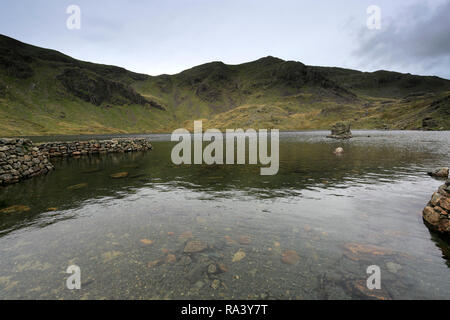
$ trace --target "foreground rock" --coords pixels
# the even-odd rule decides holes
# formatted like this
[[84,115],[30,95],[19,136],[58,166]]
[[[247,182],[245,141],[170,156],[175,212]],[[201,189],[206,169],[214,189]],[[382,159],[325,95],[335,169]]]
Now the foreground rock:
[[433,176],[431,177],[448,178],[449,174],[449,168],[445,167],[446,168],[440,168],[435,170],[431,172],[428,172],[428,175]]
[[433,231],[437,232],[446,237],[450,237],[450,221],[449,217],[450,209],[450,179],[448,179],[445,184],[439,187],[438,191],[434,193],[430,201],[427,205],[423,211],[423,218],[425,222]]
[[33,144],[29,139],[24,139],[16,138],[10,139],[4,138],[0,140],[0,185],[12,184],[33,177],[46,174],[55,169],[54,167],[49,161],[45,154],[36,147]]
[[327,136],[328,138],[341,139],[348,139],[352,138],[352,134],[350,129],[350,125],[349,123],[337,122],[331,129],[331,135]]

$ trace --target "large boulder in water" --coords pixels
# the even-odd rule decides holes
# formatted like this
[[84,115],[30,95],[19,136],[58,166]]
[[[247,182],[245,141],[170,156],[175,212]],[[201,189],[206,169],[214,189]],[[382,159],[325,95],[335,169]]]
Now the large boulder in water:
[[433,231],[437,232],[445,237],[445,238],[450,239],[450,221],[449,217],[450,213],[450,178],[445,184],[439,187],[438,191],[434,193],[430,201],[427,205],[423,211],[423,218],[425,222]]
[[337,122],[331,129],[331,135],[327,136],[328,138],[343,139],[348,139],[352,138],[352,134],[350,128],[350,123]]

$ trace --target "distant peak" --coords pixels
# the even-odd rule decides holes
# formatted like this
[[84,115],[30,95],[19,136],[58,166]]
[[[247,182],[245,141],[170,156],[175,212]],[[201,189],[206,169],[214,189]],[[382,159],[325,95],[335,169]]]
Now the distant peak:
[[271,56],[267,56],[262,58],[261,58],[255,61],[256,62],[261,62],[266,64],[269,63],[276,63],[283,62],[285,61],[281,59],[276,57]]

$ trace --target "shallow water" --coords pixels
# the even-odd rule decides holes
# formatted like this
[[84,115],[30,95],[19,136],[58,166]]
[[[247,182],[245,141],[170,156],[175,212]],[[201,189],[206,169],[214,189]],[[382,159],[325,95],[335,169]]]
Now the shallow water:
[[[420,213],[441,182],[425,175],[430,168],[449,165],[450,132],[398,132],[356,131],[354,140],[341,142],[324,138],[326,131],[282,133],[280,139],[280,170],[276,176],[260,176],[258,166],[243,165],[211,166],[202,165],[176,166],[171,163],[170,154],[173,144],[169,135],[147,135],[155,149],[147,153],[116,154],[68,159],[52,159],[57,169],[54,173],[0,189],[0,209],[16,205],[28,206],[30,211],[0,214],[0,299],[254,299],[364,299],[373,298],[400,299],[448,299],[450,292],[450,248],[424,225]],[[381,290],[370,291],[365,287],[367,266],[376,265],[381,269]],[[66,289],[67,267],[75,264],[81,268],[82,290]],[[184,253],[186,241],[199,240],[209,246],[199,253]],[[287,251],[295,251],[293,265],[282,262]],[[110,174],[127,171],[130,175],[123,179],[111,179]],[[227,271],[211,274],[207,270],[212,263]],[[338,146],[344,146],[345,155],[337,156],[331,152]],[[49,137],[32,139],[44,141]],[[81,137],[63,137],[70,140]]]

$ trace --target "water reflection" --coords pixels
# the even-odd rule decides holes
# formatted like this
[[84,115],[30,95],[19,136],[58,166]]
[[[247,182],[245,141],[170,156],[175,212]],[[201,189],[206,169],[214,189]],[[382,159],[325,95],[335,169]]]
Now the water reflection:
[[[171,292],[169,298],[183,298],[188,293],[195,298],[214,297],[214,290],[196,290],[194,286],[218,280],[214,277],[195,277],[196,264],[225,263],[230,270],[218,278],[227,288],[224,297],[246,298],[258,287],[266,283],[263,294],[269,298],[368,298],[358,281],[364,280],[366,264],[376,262],[388,270],[387,278],[390,282],[385,297],[394,298],[438,297],[449,292],[449,284],[439,280],[448,277],[448,245],[427,230],[421,221],[420,212],[432,193],[440,183],[426,176],[428,169],[447,163],[450,149],[449,133],[357,132],[354,139],[345,143],[324,139],[322,132],[282,133],[280,144],[280,170],[276,176],[260,176],[259,166],[239,165],[209,166],[204,165],[176,166],[170,162],[171,143],[167,134],[150,136],[155,151],[143,153],[115,154],[67,159],[53,159],[57,171],[52,174],[0,189],[0,210],[14,205],[28,206],[30,211],[0,215],[0,281],[19,282],[11,290],[13,296],[28,297],[14,266],[22,262],[24,272],[30,269],[59,269],[75,256],[96,275],[89,280],[91,298],[101,298],[108,289],[114,297],[124,297],[124,290],[130,285],[139,287],[131,277],[121,275],[121,284],[111,284],[114,288],[98,284],[103,266],[114,263],[116,270],[133,270],[139,277],[144,275],[153,281],[163,276],[167,281],[154,283],[155,289],[149,293],[143,289],[125,298],[163,297]],[[179,264],[187,257],[178,238],[187,232],[216,248],[199,255],[187,255],[193,262],[185,266]],[[279,262],[288,248],[300,254],[300,260],[294,268]],[[246,252],[245,260],[253,263],[239,266],[231,260],[240,249]],[[158,262],[163,248],[176,257],[176,264]],[[54,274],[40,280],[47,287],[58,279]],[[65,251],[61,239],[68,239],[76,247]],[[337,157],[332,151],[338,146],[343,146],[346,154]],[[47,297],[65,297],[64,289],[60,289]],[[110,175],[127,172],[127,178],[113,179]],[[239,284],[234,276],[251,275]],[[143,251],[142,243],[152,243],[150,251]],[[150,262],[160,267],[151,269],[152,275],[147,275]],[[238,243],[241,237],[251,239],[249,244]],[[423,270],[433,270],[433,275],[423,275]],[[21,260],[24,256],[34,257],[31,262]],[[182,286],[193,286],[189,292],[183,291]],[[191,284],[189,276],[193,271],[195,282]],[[372,255],[383,247],[382,255]],[[414,283],[419,277],[424,284]],[[45,260],[54,262],[47,266]]]

